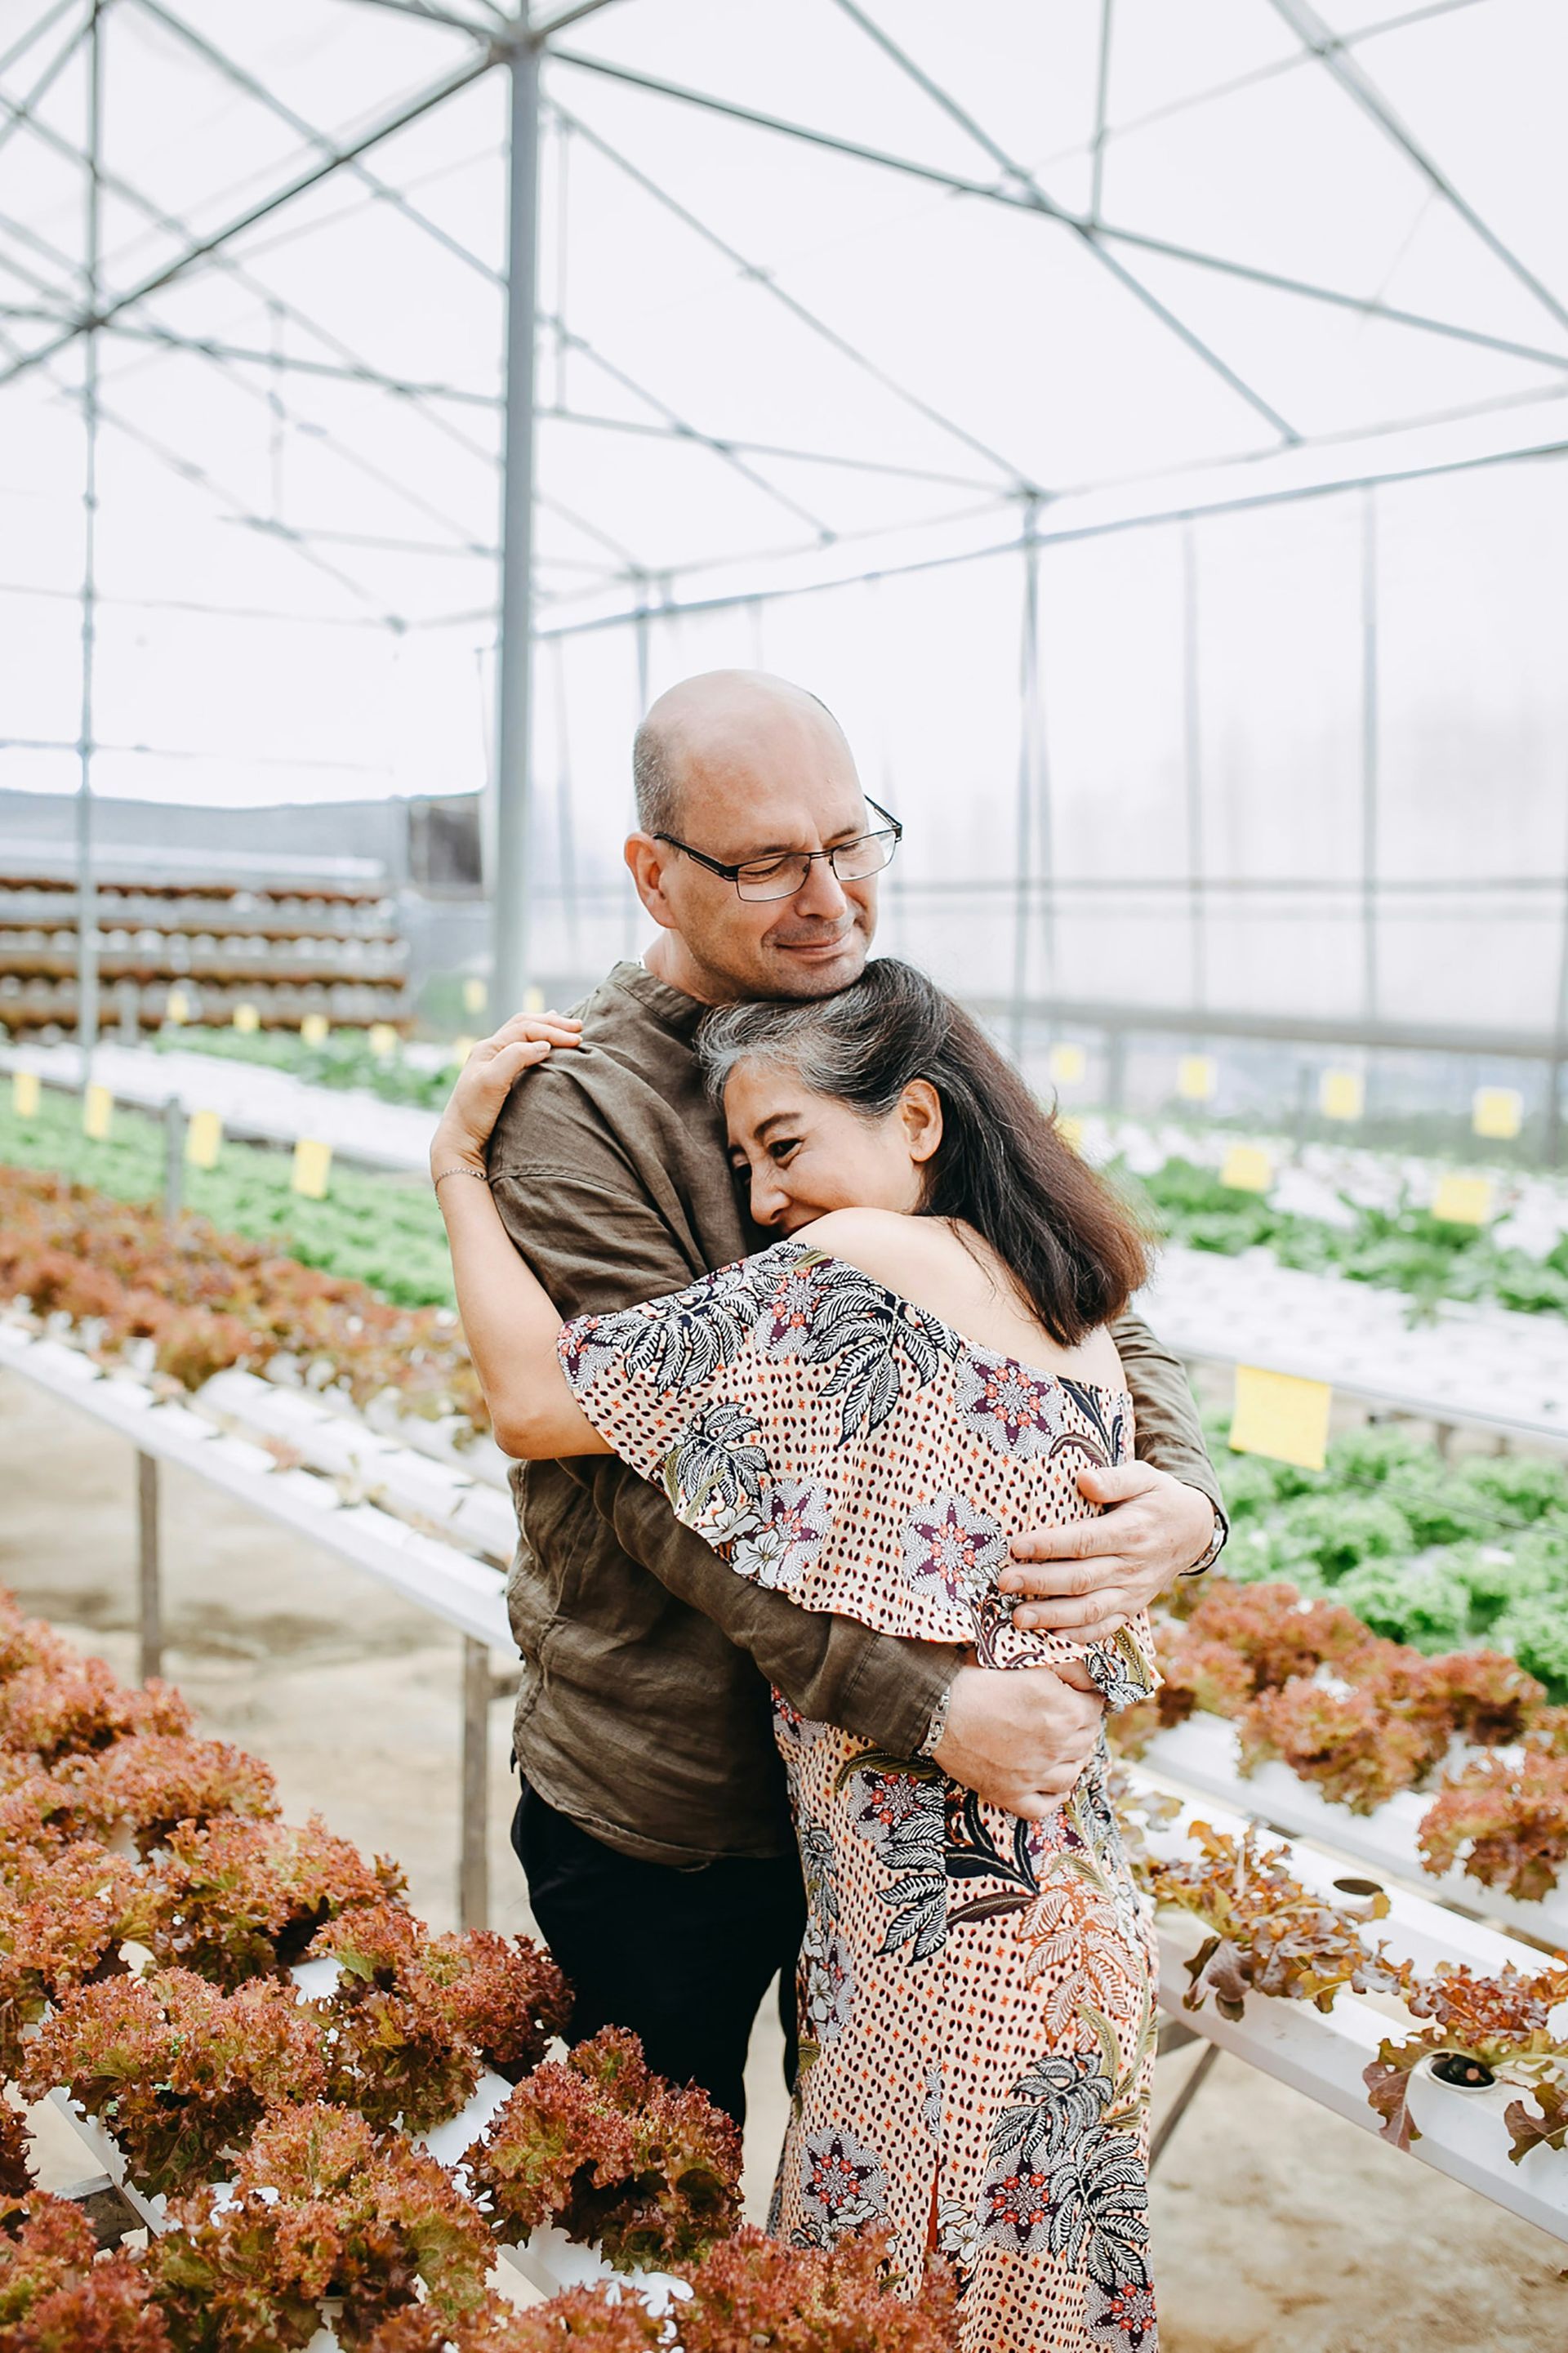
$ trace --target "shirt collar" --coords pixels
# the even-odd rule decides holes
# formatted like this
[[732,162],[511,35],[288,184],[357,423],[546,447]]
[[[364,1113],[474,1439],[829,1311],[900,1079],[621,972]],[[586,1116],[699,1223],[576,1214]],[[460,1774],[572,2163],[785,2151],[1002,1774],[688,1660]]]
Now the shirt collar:
[[702,1018],[710,1007],[656,977],[639,962],[624,961],[616,965],[608,977],[610,984],[638,1002],[660,1026],[689,1044]]

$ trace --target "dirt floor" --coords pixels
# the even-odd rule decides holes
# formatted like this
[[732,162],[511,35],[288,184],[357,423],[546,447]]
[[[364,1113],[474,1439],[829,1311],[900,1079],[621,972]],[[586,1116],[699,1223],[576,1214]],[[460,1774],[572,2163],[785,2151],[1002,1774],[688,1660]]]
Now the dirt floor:
[[[1153,2232],[1165,2353],[1561,2353],[1568,2342],[1568,2249],[1229,2057],[1219,2059],[1154,2179]],[[291,1816],[320,1809],[335,1830],[404,1863],[414,1905],[437,1926],[454,1923],[458,1773],[458,1639],[357,1572],[240,1510],[193,1478],[164,1472],[167,1672],[195,1704],[205,1731],[237,1740],[271,1763]],[[132,1451],[62,1404],[0,1374],[0,1581],[71,1637],[133,1675],[134,1519]],[[765,2009],[752,2052],[747,2182],[749,2210],[761,2219],[784,2118],[777,2025]],[[491,1716],[491,1925],[530,1928],[524,1888],[506,1839],[510,1793],[505,1704]],[[55,2184],[85,2170],[70,2137],[49,2138],[39,2158]],[[1155,2114],[1179,2089],[1196,2054],[1184,2051],[1163,2063]]]

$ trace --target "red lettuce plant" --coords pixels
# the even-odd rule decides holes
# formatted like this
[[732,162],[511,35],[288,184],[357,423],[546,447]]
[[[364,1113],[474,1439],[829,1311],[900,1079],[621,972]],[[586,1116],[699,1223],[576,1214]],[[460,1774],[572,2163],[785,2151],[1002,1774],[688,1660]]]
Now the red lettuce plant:
[[0,1892],[0,2072],[15,2076],[23,2057],[23,2030],[41,2020],[47,2005],[86,1981],[119,1968],[119,1947],[133,1919],[136,1886],[131,1864],[90,1841],[66,1847],[22,1852],[10,1859]]
[[1439,1876],[1463,1859],[1464,1872],[1485,1885],[1502,1888],[1519,1900],[1540,1900],[1551,1891],[1568,1855],[1568,1757],[1525,1750],[1512,1762],[1493,1755],[1474,1760],[1447,1782],[1421,1821],[1418,1837],[1425,1869]]
[[1303,1676],[1258,1696],[1237,1719],[1238,1769],[1249,1775],[1260,1762],[1278,1757],[1303,1779],[1318,1784],[1326,1799],[1344,1803],[1354,1812],[1370,1813],[1399,1790],[1412,1786],[1439,1760],[1447,1746],[1447,1736],[1428,1720],[1395,1711],[1382,1690],[1361,1688],[1338,1693]]
[[0,2094],[0,2202],[24,2200],[34,2187],[27,2131],[24,2116]]
[[951,2353],[958,2342],[950,2283],[942,2273],[930,2275],[912,2302],[890,2291],[886,2242],[877,2237],[847,2241],[830,2252],[794,2248],[749,2227],[712,2248],[699,2266],[687,2271],[694,2298],[679,2308],[679,2331],[682,2353],[741,2353],[741,2348],[765,2348],[768,2353]]
[[1482,1651],[1456,1652],[1408,1662],[1406,1691],[1411,1704],[1432,1715],[1447,1729],[1488,1747],[1521,1740],[1541,1715],[1568,1711],[1545,1711],[1545,1688],[1512,1658],[1501,1653]]
[[1340,1989],[1399,1993],[1411,1979],[1410,1964],[1391,1960],[1382,1944],[1369,1945],[1360,1934],[1363,1925],[1388,1913],[1388,1898],[1381,1892],[1359,1904],[1331,1902],[1308,1889],[1284,1869],[1285,1848],[1260,1849],[1256,1830],[1249,1824],[1240,1841],[1196,1821],[1190,1835],[1198,1851],[1168,1860],[1151,1856],[1141,1868],[1157,1906],[1193,1913],[1211,1933],[1186,1964],[1192,1982],[1183,2005],[1196,2010],[1211,1991],[1221,2016],[1239,2021],[1247,1992],[1310,2001],[1327,2011]]
[[354,1905],[384,1904],[400,1895],[405,1883],[399,1869],[384,1857],[368,1866],[353,1844],[330,1834],[314,1815],[304,1828],[222,1817],[204,1827],[186,1823],[175,1829],[148,1883],[139,1936],[162,1963],[194,1969],[220,1985],[234,1987],[262,1972],[285,1969],[300,1960],[320,1926]]
[[269,2109],[319,2095],[325,2084],[320,2017],[290,1988],[265,1978],[226,1996],[190,1971],[172,1969],[148,1978],[115,1978],[69,1993],[26,2048],[18,2080],[26,2096],[36,2099],[60,2084],[114,2135],[137,2181],[151,2192],[174,2191],[211,2178],[226,2153],[241,2147]]
[[0,1683],[0,1746],[34,1754],[47,1765],[65,1756],[100,1749],[130,1734],[143,1732],[184,1736],[192,1727],[191,1710],[177,1692],[155,1679],[138,1690],[121,1685],[102,1660],[82,1656],[61,1644],[57,1654],[23,1667]]
[[355,2109],[374,2125],[422,2132],[457,2113],[478,2083],[479,2057],[438,2006],[419,1968],[420,1953],[428,1940],[422,1924],[399,1905],[359,1905],[326,1926],[309,1947],[311,1957],[332,1957],[339,1964],[338,1986],[321,2006],[329,2025],[329,2094],[333,2102]]
[[1344,1675],[1366,1671],[1380,1655],[1395,1653],[1396,1646],[1379,1642],[1352,1612],[1332,1601],[1303,1602],[1294,1587],[1285,1584],[1235,1586],[1220,1580],[1201,1597],[1183,1623],[1163,1619],[1156,1626],[1157,1661],[1163,1681],[1153,1699],[1112,1719],[1114,1745],[1124,1754],[1137,1755],[1157,1730],[1174,1725],[1199,1710],[1233,1719],[1242,1715],[1253,1702],[1329,1663]]
[[666,2342],[666,2330],[636,2295],[620,2295],[613,2286],[571,2290],[541,2305],[521,2309],[492,2293],[475,2312],[449,2324],[427,2306],[408,2306],[387,2320],[366,2340],[362,2353],[446,2353],[449,2345],[458,2353],[649,2353]]
[[163,2319],[151,2299],[151,2281],[132,2259],[121,2254],[99,2257],[93,2232],[79,2210],[70,2201],[36,2191],[18,2201],[0,2200],[0,2353],[172,2353]]
[[68,1793],[60,1781],[27,1756],[0,1749],[0,1878],[5,1875],[15,1861],[62,1844],[76,1826]]
[[1467,1967],[1444,1963],[1430,1978],[1415,1980],[1405,1992],[1410,2010],[1433,2022],[1403,2042],[1385,2039],[1363,2075],[1383,2137],[1403,2149],[1420,2137],[1408,2111],[1412,2075],[1424,2060],[1434,2060],[1450,2082],[1477,2087],[1499,2080],[1521,2084],[1540,2104],[1538,2116],[1516,2101],[1506,2111],[1514,2163],[1539,2139],[1558,2147],[1568,2124],[1568,2045],[1552,2034],[1549,2022],[1553,2010],[1568,1998],[1568,1967],[1552,1968],[1530,1977],[1509,1964],[1494,1978],[1477,1975]]
[[515,2083],[542,2062],[551,2037],[567,2033],[572,2008],[572,1990],[551,1956],[523,1936],[509,1937],[489,1931],[472,1930],[432,1937],[419,1957],[419,1974],[453,2026],[474,2045],[487,2063]]
[[1221,1580],[1205,1592],[1186,1624],[1186,1636],[1194,1641],[1215,1643],[1244,1659],[1250,1670],[1254,1693],[1279,1688],[1295,1677],[1310,1674],[1322,1664],[1346,1673],[1369,1652],[1385,1648],[1349,1609],[1323,1599],[1304,1602],[1294,1587],[1284,1583],[1234,1586]]
[[449,2328],[482,2307],[493,2246],[482,2218],[440,2165],[400,2137],[378,2134],[361,2117],[317,2104],[276,2114],[257,2132],[238,2168],[229,2202],[215,2211],[210,2198],[192,2195],[172,2210],[174,2227],[150,2251],[150,2263],[180,2353],[282,2353],[307,2345],[320,2322],[320,2299],[327,2295],[345,2300],[336,2330],[345,2347],[363,2348],[389,2316],[422,2295]]
[[279,1353],[329,1365],[360,1405],[388,1388],[396,1390],[405,1409],[429,1415],[462,1412],[480,1430],[489,1426],[483,1397],[454,1318],[436,1309],[394,1307],[361,1282],[311,1270],[266,1246],[220,1232],[201,1218],[184,1217],[174,1247],[160,1209],[112,1201],[85,1187],[67,1185],[47,1175],[0,1167],[0,1297],[26,1297],[39,1315],[58,1312],[100,1326],[98,1353],[111,1357],[130,1340],[152,1340],[157,1369],[192,1387],[229,1364],[261,1364]]
[[37,2192],[21,2205],[0,2209],[0,2353],[172,2353],[161,2316],[151,2302],[150,2282],[132,2260],[120,2254],[98,2259],[91,2228],[70,2202]]
[[474,2087],[479,2059],[517,2079],[542,2060],[550,2034],[564,2031],[570,1994],[554,1963],[524,1937],[511,1939],[480,1931],[433,1937],[399,1905],[356,1906],[321,1930],[310,1948],[311,1957],[331,1957],[340,1964],[339,1984],[330,2004],[345,2087],[333,2093],[376,2121],[391,2123],[399,2114],[407,2128],[420,2130],[455,2112]]
[[9,1589],[0,1588],[0,1683],[8,1681],[23,1669],[34,1665],[57,1663],[76,1655],[46,1621],[26,1616]]
[[150,1732],[132,1735],[69,1767],[57,1767],[55,1778],[65,1785],[75,1818],[86,1828],[102,1836],[122,1822],[130,1826],[143,1854],[164,1841],[182,1822],[205,1823],[224,1814],[267,1820],[278,1815],[275,1778],[268,1766],[227,1743]]
[[519,2242],[544,2224],[556,2223],[574,2238],[601,2245],[608,2261],[622,2268],[689,2259],[732,2228],[739,2211],[740,2137],[738,2128],[699,2091],[677,2091],[648,2073],[637,2038],[607,2027],[560,2063],[546,2063],[521,2082],[464,2158],[476,2194],[489,2204],[503,2239]]

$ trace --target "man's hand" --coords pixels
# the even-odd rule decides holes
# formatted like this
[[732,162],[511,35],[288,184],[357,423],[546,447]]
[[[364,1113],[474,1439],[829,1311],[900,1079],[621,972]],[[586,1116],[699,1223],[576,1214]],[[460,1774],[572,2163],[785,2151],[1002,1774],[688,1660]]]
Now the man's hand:
[[1204,1493],[1146,1463],[1134,1462],[1115,1468],[1084,1470],[1076,1482],[1084,1497],[1107,1508],[1089,1519],[1023,1534],[1012,1544],[1013,1564],[999,1578],[1001,1590],[1029,1598],[1013,1615],[1019,1629],[1058,1631],[1084,1643],[1107,1640],[1204,1553],[1215,1532],[1215,1508]]
[[1102,1697],[1083,1670],[1073,1665],[1003,1671],[962,1667],[953,1683],[944,1734],[931,1758],[943,1772],[1011,1814],[1033,1820],[1047,1817],[1074,1787],[1098,1740],[1103,1717]]

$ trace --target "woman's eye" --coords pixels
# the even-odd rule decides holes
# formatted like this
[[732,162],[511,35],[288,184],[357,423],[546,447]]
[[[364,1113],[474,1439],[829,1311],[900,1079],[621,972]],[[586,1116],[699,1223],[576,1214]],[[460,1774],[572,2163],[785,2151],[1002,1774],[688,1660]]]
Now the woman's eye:
[[780,1166],[797,1150],[801,1139],[777,1139],[769,1146],[770,1155]]

